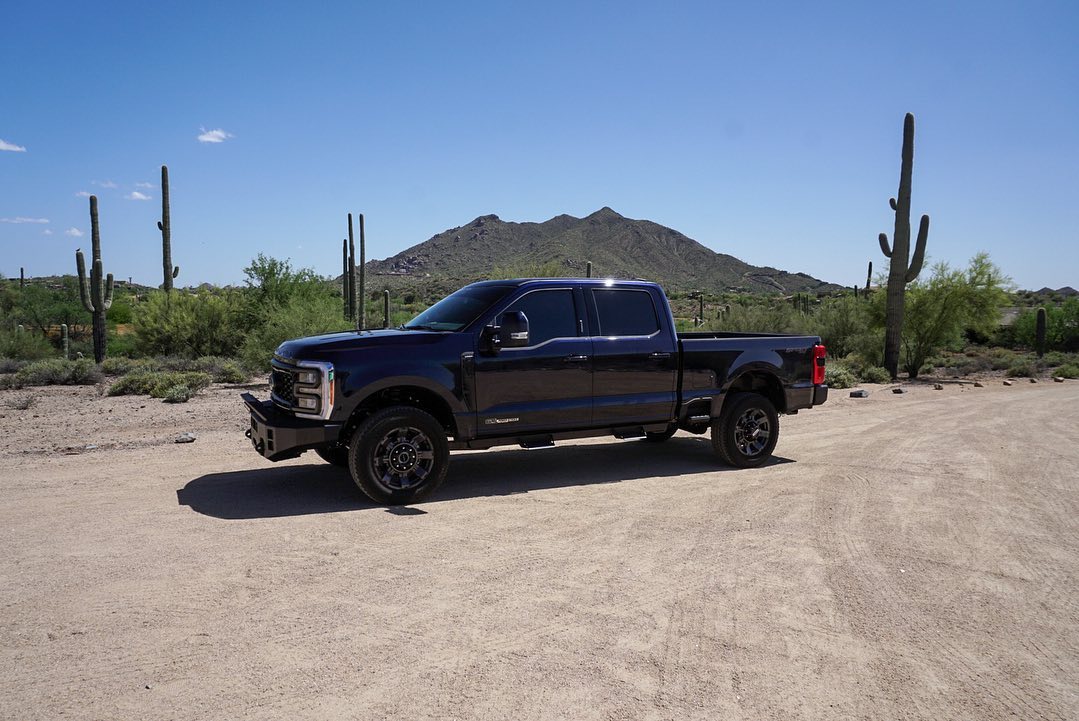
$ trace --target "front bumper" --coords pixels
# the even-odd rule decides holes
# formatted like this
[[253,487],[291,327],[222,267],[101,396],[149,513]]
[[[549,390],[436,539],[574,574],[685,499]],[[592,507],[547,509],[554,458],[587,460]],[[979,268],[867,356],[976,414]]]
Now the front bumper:
[[328,423],[301,419],[281,411],[271,400],[261,401],[249,393],[244,393],[240,395],[250,412],[251,426],[246,433],[256,451],[270,461],[278,461],[299,456],[304,451],[338,442],[342,427],[341,423]]

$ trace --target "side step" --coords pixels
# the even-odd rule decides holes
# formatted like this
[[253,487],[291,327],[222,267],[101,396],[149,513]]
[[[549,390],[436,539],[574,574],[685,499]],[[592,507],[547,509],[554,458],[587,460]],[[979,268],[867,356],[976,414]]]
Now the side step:
[[518,439],[520,447],[529,450],[547,448],[551,448],[555,446],[553,436],[549,435],[540,436],[524,437]]

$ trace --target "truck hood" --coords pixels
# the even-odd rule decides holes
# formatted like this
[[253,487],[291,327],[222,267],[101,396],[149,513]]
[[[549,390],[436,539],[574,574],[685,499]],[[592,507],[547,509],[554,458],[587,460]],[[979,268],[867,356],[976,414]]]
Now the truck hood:
[[275,355],[283,359],[296,360],[330,360],[339,354],[367,348],[382,347],[397,347],[438,344],[454,334],[450,333],[417,330],[379,329],[378,330],[348,331],[332,333],[295,339],[284,342],[276,350]]

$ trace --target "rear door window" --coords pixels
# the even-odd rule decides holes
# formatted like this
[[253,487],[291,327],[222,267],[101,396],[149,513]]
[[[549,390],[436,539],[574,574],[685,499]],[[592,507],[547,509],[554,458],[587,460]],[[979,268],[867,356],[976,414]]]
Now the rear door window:
[[642,290],[616,289],[594,289],[592,292],[598,316],[599,327],[597,335],[604,336],[650,336],[660,329],[658,314],[650,293]]

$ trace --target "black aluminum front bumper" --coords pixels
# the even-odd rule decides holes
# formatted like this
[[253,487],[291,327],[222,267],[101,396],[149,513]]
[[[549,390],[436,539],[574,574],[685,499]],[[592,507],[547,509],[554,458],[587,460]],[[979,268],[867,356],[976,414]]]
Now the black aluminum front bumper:
[[240,395],[249,410],[251,425],[246,434],[251,441],[256,451],[270,461],[277,461],[297,457],[306,450],[330,445],[339,441],[342,424],[299,419],[278,409],[270,400],[261,401],[249,393],[244,393]]

